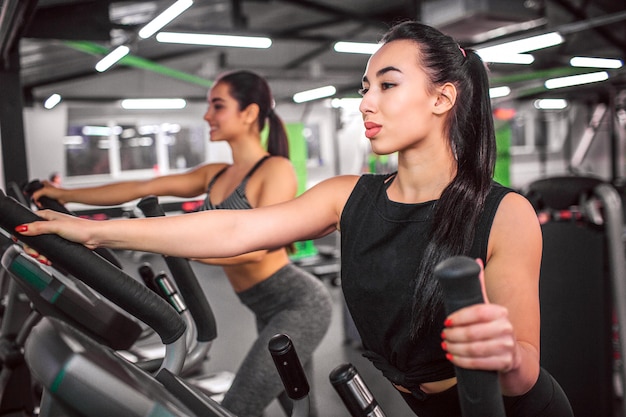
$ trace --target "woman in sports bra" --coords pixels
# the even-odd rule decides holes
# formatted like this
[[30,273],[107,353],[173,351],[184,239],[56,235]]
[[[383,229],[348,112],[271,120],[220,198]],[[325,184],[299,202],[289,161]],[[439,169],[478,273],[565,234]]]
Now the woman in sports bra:
[[[232,151],[233,164],[215,163],[200,166],[188,172],[141,181],[119,182],[95,187],[68,189],[54,187],[44,180],[44,187],[33,194],[34,200],[46,195],[63,203],[75,202],[93,205],[116,205],[151,195],[191,198],[206,193],[206,198],[201,210],[232,209],[248,209],[276,204],[295,198],[297,188],[297,180],[293,167],[288,158],[288,140],[282,121],[273,110],[273,99],[267,82],[257,74],[247,71],[236,71],[223,74],[215,82],[208,95],[208,108],[204,117],[210,127],[210,140],[214,142],[222,141],[228,143]],[[269,339],[277,333],[288,334],[298,348],[298,354],[305,367],[310,372],[312,355],[329,327],[332,308],[330,294],[320,280],[291,263],[285,245],[271,250],[259,250],[234,257],[195,259],[200,262],[221,266],[239,298],[255,315],[258,333],[258,337],[246,355],[222,404],[239,417],[259,417],[272,400],[280,395],[280,403],[288,412],[291,402],[282,392],[282,384],[267,349]],[[260,133],[268,122],[269,132],[267,149],[262,145]],[[313,405],[311,415],[317,415]]]

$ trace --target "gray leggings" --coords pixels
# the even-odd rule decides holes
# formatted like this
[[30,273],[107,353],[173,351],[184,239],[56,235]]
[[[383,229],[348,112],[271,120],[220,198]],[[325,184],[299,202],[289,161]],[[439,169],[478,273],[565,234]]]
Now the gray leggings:
[[287,334],[292,340],[311,383],[312,376],[310,366],[313,352],[327,332],[331,320],[332,304],[329,291],[319,279],[294,265],[289,264],[278,271],[272,276],[249,289],[237,294],[241,301],[255,314],[258,333],[258,337],[248,352],[236,374],[233,384],[224,397],[222,405],[238,417],[260,417],[266,407],[283,392],[283,386],[268,349],[268,341],[278,333]]

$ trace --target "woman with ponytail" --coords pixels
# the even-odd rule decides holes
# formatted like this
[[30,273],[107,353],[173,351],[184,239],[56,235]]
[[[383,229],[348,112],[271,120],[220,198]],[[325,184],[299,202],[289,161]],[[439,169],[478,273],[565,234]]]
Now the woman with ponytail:
[[[210,140],[227,142],[232,152],[233,164],[215,163],[200,166],[188,172],[141,181],[119,182],[96,187],[69,189],[56,188],[47,183],[32,196],[35,201],[44,195],[64,203],[75,202],[93,205],[115,205],[151,195],[162,196],[193,197],[207,193],[201,211],[215,211],[229,209],[248,209],[275,204],[295,198],[297,188],[297,179],[289,157],[288,139],[282,121],[273,109],[274,103],[269,86],[263,78],[251,71],[235,71],[223,74],[217,79],[208,94],[208,108],[204,117],[210,127]],[[289,414],[292,402],[283,392],[283,386],[267,348],[269,340],[278,333],[288,334],[297,347],[300,359],[308,373],[312,372],[311,357],[330,325],[332,305],[329,291],[319,279],[291,263],[287,249],[292,242],[231,257],[192,257],[197,261],[222,267],[238,297],[255,315],[258,335],[237,372],[231,387],[225,394],[222,404],[237,417],[259,417],[274,398],[278,397],[281,404]],[[180,235],[176,242],[188,247],[200,244],[207,236]],[[261,132],[269,122],[267,151],[262,144]],[[227,242],[231,236],[221,235],[220,240]],[[316,415],[314,406],[310,416]]]
[[[571,417],[572,409],[559,384],[539,365],[540,325],[538,285],[543,241],[534,209],[524,197],[492,180],[496,150],[487,69],[475,51],[461,48],[454,40],[431,27],[413,21],[396,25],[383,37],[380,48],[369,60],[362,82],[361,110],[366,135],[375,153],[383,155],[398,152],[398,169],[395,173],[337,177],[322,182],[292,201],[257,210],[202,213],[186,218],[119,221],[108,225],[47,213],[48,222],[37,222],[19,227],[24,234],[56,233],[91,247],[104,246],[147,250],[180,256],[225,256],[279,246],[295,240],[317,238],[338,229],[341,233],[342,287],[347,304],[366,349],[365,355],[396,388],[413,411],[421,417],[459,417],[461,413],[453,367],[497,371],[507,417]],[[470,256],[478,262],[487,303],[468,307],[446,316],[440,289],[432,274],[435,264],[454,255]],[[183,248],[172,245],[182,228],[193,231],[201,244]],[[232,236],[226,243],[220,236]]]

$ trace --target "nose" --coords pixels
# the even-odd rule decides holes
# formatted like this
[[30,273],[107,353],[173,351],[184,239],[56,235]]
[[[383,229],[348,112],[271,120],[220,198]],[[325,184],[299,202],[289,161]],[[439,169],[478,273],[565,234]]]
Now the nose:
[[364,94],[359,105],[359,111],[364,115],[367,113],[371,113],[375,111],[375,107],[373,103],[373,99],[371,94],[365,93],[367,94]]
[[211,123],[209,122],[210,118],[210,108],[208,108],[205,113],[203,117],[203,118],[207,123]]

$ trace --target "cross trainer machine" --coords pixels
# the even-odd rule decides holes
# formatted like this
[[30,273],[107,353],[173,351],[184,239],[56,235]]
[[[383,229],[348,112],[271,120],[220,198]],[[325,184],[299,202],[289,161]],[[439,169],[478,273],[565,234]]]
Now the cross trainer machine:
[[541,219],[544,243],[540,282],[540,298],[542,314],[541,331],[541,363],[559,382],[570,400],[574,414],[580,417],[611,416],[621,407],[621,415],[626,415],[626,404],[621,391],[626,385],[626,369],[615,358],[623,360],[626,356],[626,301],[626,264],[623,238],[624,228],[624,212],[620,195],[612,184],[596,177],[562,176],[540,179],[530,184],[525,192]]

